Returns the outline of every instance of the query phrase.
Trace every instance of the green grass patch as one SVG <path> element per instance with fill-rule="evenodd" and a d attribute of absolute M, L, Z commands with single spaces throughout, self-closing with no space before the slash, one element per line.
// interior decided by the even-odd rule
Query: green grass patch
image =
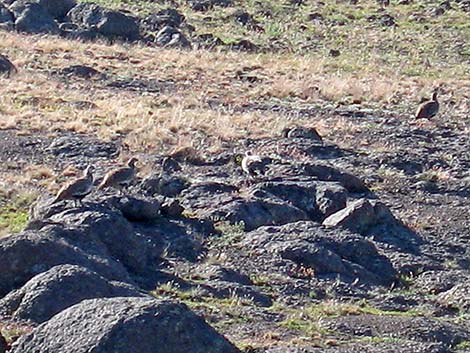
<path fill-rule="evenodd" d="M 362 315 L 366 314 L 370 315 L 389 316 L 422 316 L 422 312 L 412 310 L 403 312 L 399 311 L 386 311 L 364 304 L 354 304 L 331 302 L 321 302 L 321 303 L 300 308 L 292 308 L 276 302 L 271 308 L 272 311 L 283 314 L 286 318 L 280 323 L 281 327 L 287 328 L 309 336 L 327 335 L 329 332 L 319 326 L 320 320 L 326 318 L 334 318 L 353 315 Z"/>
<path fill-rule="evenodd" d="M 464 341 L 455 346 L 455 349 L 458 353 L 458 351 L 466 351 L 470 350 L 470 341 Z"/>
<path fill-rule="evenodd" d="M 32 193 L 8 193 L 0 191 L 0 236 L 21 231 L 26 225 L 28 221 L 29 207 L 36 197 L 36 195 Z"/>
<path fill-rule="evenodd" d="M 253 321 L 253 318 L 244 313 L 244 308 L 254 306 L 253 300 L 246 298 L 242 298 L 234 294 L 227 298 L 219 298 L 204 294 L 200 288 L 196 287 L 187 290 L 183 290 L 173 283 L 167 283 L 160 286 L 150 293 L 157 298 L 166 297 L 179 300 L 195 311 L 204 313 L 207 321 L 217 329 L 223 330 L 237 324 L 247 324 Z"/>

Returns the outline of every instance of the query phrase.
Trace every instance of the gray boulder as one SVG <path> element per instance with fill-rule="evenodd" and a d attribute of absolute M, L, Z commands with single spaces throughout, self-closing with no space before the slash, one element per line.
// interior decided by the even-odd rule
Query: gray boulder
<path fill-rule="evenodd" d="M 86 300 L 63 311 L 18 340 L 12 348 L 11 353 L 56 353 L 60 352 L 77 353 L 84 353 L 88 352 L 101 353 L 117 352 L 122 353 L 178 353 L 182 352 L 191 353 L 235 353 L 240 351 L 212 328 L 201 318 L 189 310 L 185 305 L 161 300 L 141 298 L 107 298 Z"/>
<path fill-rule="evenodd" d="M 0 74 L 4 75 L 8 78 L 10 77 L 12 73 L 16 73 L 18 71 L 17 70 L 13 63 L 5 56 L 0 54 Z"/>
<path fill-rule="evenodd" d="M 252 190 L 254 194 L 264 191 L 277 198 L 304 211 L 312 220 L 320 221 L 331 214 L 345 207 L 347 198 L 347 190 L 338 183 L 331 182 L 324 182 L 305 180 L 293 180 L 291 181 L 274 181 L 257 184 Z"/>
<path fill-rule="evenodd" d="M 312 269 L 317 278 L 333 279 L 339 276 L 343 281 L 351 283 L 359 279 L 359 283 L 373 285 L 391 285 L 396 279 L 397 273 L 387 258 L 379 253 L 373 243 L 358 235 L 345 231 L 332 231 L 326 230 L 314 222 L 296 222 L 277 227 L 262 227 L 247 234 L 242 242 L 245 249 L 267 259 L 267 261 L 277 263 L 288 260 L 297 266 Z"/>
<path fill-rule="evenodd" d="M 246 199 L 238 198 L 227 204 L 213 211 L 211 215 L 217 219 L 224 219 L 233 224 L 243 224 L 246 231 L 250 231 L 259 227 L 267 225 L 280 225 L 308 219 L 308 216 L 301 210 L 284 202 L 276 200 L 262 199 L 254 197 Z"/>
<path fill-rule="evenodd" d="M 15 0 L 17 1 L 12 1 L 9 5 L 9 9 L 14 15 L 14 17 L 17 17 L 23 13 L 29 6 L 34 5 L 37 7 L 42 8 L 40 9 L 44 10 L 38 3 L 33 0 Z"/>
<path fill-rule="evenodd" d="M 153 13 L 144 18 L 141 22 L 141 27 L 143 31 L 148 32 L 157 32 L 164 27 L 168 26 L 176 28 L 181 26 L 181 24 L 185 21 L 185 17 L 181 13 L 174 9 L 165 9 L 160 11 Z"/>
<path fill-rule="evenodd" d="M 61 212 L 53 214 L 49 219 L 56 223 L 61 224 L 68 228 L 77 229 L 81 235 L 99 244 L 103 244 L 106 248 L 106 253 L 112 258 L 117 260 L 129 270 L 134 273 L 138 273 L 145 272 L 148 268 L 153 267 L 162 250 L 154 240 L 144 234 L 137 231 L 132 223 L 118 210 L 114 210 L 108 206 L 113 204 L 114 198 L 108 200 L 108 205 L 99 206 L 93 205 L 87 209 L 66 209 Z M 139 217 L 135 213 L 139 206 L 126 205 L 125 200 L 122 206 L 127 216 L 132 218 Z M 153 215 L 155 210 L 152 206 L 145 204 L 144 207 L 149 207 L 143 216 Z"/>
<path fill-rule="evenodd" d="M 83 160 L 95 159 L 100 157 L 110 159 L 114 158 L 119 152 L 119 147 L 114 142 L 106 142 L 92 136 L 86 136 L 75 134 L 66 134 L 53 139 L 49 146 L 47 147 L 47 151 L 57 157 L 66 159 L 79 165 L 83 165 Z M 87 73 L 89 75 L 93 73 L 87 70 L 69 67 L 63 74 L 70 75 L 75 75 Z M 99 71 L 93 74 L 99 75 Z"/>
<path fill-rule="evenodd" d="M 12 12 L 8 9 L 1 3 L 0 4 L 0 28 L 8 29 L 12 29 L 15 19 Z"/>
<path fill-rule="evenodd" d="M 38 3 L 54 18 L 58 20 L 62 20 L 73 7 L 77 5 L 75 0 L 38 0 Z"/>
<path fill-rule="evenodd" d="M 40 8 L 47 13 L 53 18 L 58 20 L 62 20 L 65 16 L 76 4 L 75 0 L 18 0 L 12 1 L 10 7 L 14 13 L 18 16 L 28 7 L 32 5 L 39 5 L 32 8 L 36 9 Z"/>
<path fill-rule="evenodd" d="M 134 287 L 120 282 L 110 281 L 94 272 L 82 267 L 74 265 L 59 265 L 53 267 L 47 271 L 37 275 L 25 284 L 21 289 L 13 291 L 0 300 L 0 315 L 2 314 L 17 320 L 26 320 L 36 323 L 41 323 L 48 320 L 53 316 L 63 310 L 86 299 L 110 297 L 138 297 L 145 296 Z"/>
<path fill-rule="evenodd" d="M 22 7 L 18 6 L 14 12 L 18 13 L 15 23 L 15 26 L 18 31 L 29 33 L 35 33 L 60 34 L 59 28 L 53 17 L 40 5 L 36 3 L 25 4 L 21 12 Z M 15 7 L 16 3 L 12 6 Z"/>
<path fill-rule="evenodd" d="M 359 199 L 351 203 L 343 209 L 331 215 L 324 220 L 322 224 L 327 227 L 335 227 L 340 226 L 362 234 L 366 232 L 372 227 L 381 224 L 395 224 L 399 222 L 394 217 L 389 209 L 382 203 L 375 200 Z"/>
<path fill-rule="evenodd" d="M 131 197 L 124 197 L 120 198 L 118 197 L 113 199 L 114 206 L 121 211 L 124 217 L 128 220 L 132 222 L 139 222 L 152 221 L 158 219 L 160 216 L 160 212 L 161 204 L 158 200 L 154 199 L 146 199 Z"/>
<path fill-rule="evenodd" d="M 345 208 L 331 215 L 323 221 L 323 225 L 327 227 L 335 227 L 340 226 L 360 233 L 365 231 L 374 224 L 376 223 L 376 218 L 373 207 L 367 199 L 361 199 L 351 203 Z"/>
<path fill-rule="evenodd" d="M 177 29 L 173 27 L 169 26 L 164 26 L 155 36 L 155 43 L 159 46 L 163 47 L 178 48 L 190 48 L 191 44 L 187 38 Z"/>
<path fill-rule="evenodd" d="M 236 194 L 237 188 L 227 184 L 212 182 L 200 182 L 192 185 L 181 193 L 184 199 L 183 206 L 188 210 L 196 212 L 202 217 L 220 220 L 226 220 L 233 224 L 243 224 L 245 230 L 252 230 L 264 225 L 277 225 L 309 219 L 308 215 L 302 210 L 274 196 L 263 190 L 256 190 L 248 195 L 240 196 Z"/>
<path fill-rule="evenodd" d="M 367 192 L 368 190 L 363 181 L 359 178 L 347 172 L 339 170 L 329 166 L 317 164 L 304 164 L 301 169 L 303 175 L 311 176 L 319 180 L 324 181 L 331 181 L 338 182 L 345 188 L 350 192 Z"/>
<path fill-rule="evenodd" d="M 135 40 L 139 39 L 139 25 L 135 18 L 122 12 L 106 9 L 98 5 L 91 3 L 81 3 L 70 10 L 67 16 L 70 20 L 72 22 L 85 29 L 94 29 L 99 33 L 110 39 L 119 38 L 130 40 Z"/>
<path fill-rule="evenodd" d="M 34 276 L 60 264 L 73 264 L 82 266 L 91 270 L 108 279 L 132 283 L 128 273 L 120 261 L 111 258 L 108 250 L 104 244 L 76 229 L 65 229 L 60 226 L 45 225 L 40 231 L 27 231 L 0 238 L 0 285 L 0 296 L 3 296 L 12 290 L 23 285 Z"/>
<path fill-rule="evenodd" d="M 307 178 L 300 179 L 292 178 L 292 180 L 282 180 L 276 179 L 255 184 L 241 195 L 237 187 L 220 182 L 210 181 L 195 183 L 182 192 L 184 208 L 195 211 L 203 217 L 211 217 L 237 223 L 243 222 L 246 230 L 252 230 L 265 225 L 280 225 L 301 220 L 309 220 L 321 221 L 331 214 L 345 207 L 348 193 L 339 183 L 318 181 Z"/>
<path fill-rule="evenodd" d="M 8 347 L 7 341 L 5 339 L 2 335 L 0 331 L 0 353 L 5 353 L 7 351 Z"/>

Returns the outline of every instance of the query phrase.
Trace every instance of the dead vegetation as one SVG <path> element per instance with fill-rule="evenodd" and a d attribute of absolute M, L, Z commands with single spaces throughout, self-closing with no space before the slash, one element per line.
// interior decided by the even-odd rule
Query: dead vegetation
<path fill-rule="evenodd" d="M 234 52 L 184 51 L 121 45 L 107 45 L 96 43 L 78 43 L 51 37 L 34 37 L 2 32 L 0 49 L 8 54 L 21 71 L 13 80 L 5 80 L 1 88 L 0 109 L 2 116 L 0 127 L 4 129 L 14 129 L 23 134 L 42 132 L 52 134 L 57 131 L 70 131 L 95 134 L 106 140 L 124 137 L 124 141 L 134 151 L 155 149 L 168 151 L 183 146 L 200 148 L 202 144 L 216 147 L 223 141 L 235 140 L 242 137 L 259 138 L 279 133 L 285 126 L 294 123 L 297 117 L 266 110 L 244 109 L 255 103 L 277 104 L 289 108 L 336 106 L 354 103 L 375 109 L 386 109 L 409 120 L 420 97 L 427 96 L 432 87 L 440 87 L 443 92 L 443 101 L 452 102 L 452 113 L 462 112 L 468 108 L 466 87 L 469 81 L 462 77 L 452 77 L 444 79 L 408 77 L 382 67 L 379 73 L 369 66 L 353 72 L 332 72 L 327 59 L 289 54 L 242 54 Z M 355 128 L 339 120 L 328 122 L 320 111 L 309 116 L 308 123 L 319 127 L 324 135 L 334 136 L 336 131 Z M 62 77 L 53 73 L 73 64 L 87 65 L 105 74 L 106 78 L 90 78 Z M 140 81 L 140 86 L 135 89 L 117 89 L 109 84 L 120 80 L 129 83 Z M 148 92 L 146 83 L 152 80 L 163 83 L 161 92 Z M 79 102 L 89 102 L 91 107 Z M 244 79 L 245 72 L 250 79 Z"/>

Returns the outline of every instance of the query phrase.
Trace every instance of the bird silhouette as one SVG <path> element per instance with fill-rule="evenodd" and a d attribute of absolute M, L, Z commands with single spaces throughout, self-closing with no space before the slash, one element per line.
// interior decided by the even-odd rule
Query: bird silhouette
<path fill-rule="evenodd" d="M 127 166 L 115 169 L 110 171 L 105 175 L 103 180 L 97 189 L 102 189 L 110 187 L 117 188 L 121 193 L 121 188 L 131 183 L 134 178 L 136 174 L 136 168 L 135 164 L 139 161 L 134 157 L 127 162 Z"/>
<path fill-rule="evenodd" d="M 73 200 L 75 206 L 82 204 L 82 199 L 86 196 L 92 191 L 93 185 L 93 175 L 92 175 L 94 168 L 90 164 L 85 170 L 83 176 L 64 185 L 59 191 L 54 199 L 51 204 L 52 205 L 58 202 L 66 200 Z"/>
<path fill-rule="evenodd" d="M 418 108 L 416 112 L 416 119 L 429 119 L 435 116 L 439 111 L 439 106 L 440 106 L 437 98 L 438 92 L 434 91 L 433 95 L 431 100 L 428 100 L 422 103 Z"/>

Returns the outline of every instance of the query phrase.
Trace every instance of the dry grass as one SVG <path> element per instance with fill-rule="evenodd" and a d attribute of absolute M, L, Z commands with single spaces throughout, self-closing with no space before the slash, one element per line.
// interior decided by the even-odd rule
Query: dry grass
<path fill-rule="evenodd" d="M 379 107 L 387 106 L 400 112 L 411 114 L 411 107 L 433 87 L 439 86 L 455 101 L 454 110 L 463 109 L 468 81 L 457 77 L 445 79 L 413 78 L 401 76 L 392 70 L 379 74 L 367 66 L 356 72 L 331 72 L 328 61 L 322 58 L 292 55 L 242 54 L 231 52 L 187 51 L 120 45 L 106 45 L 98 43 L 80 43 L 52 37 L 36 37 L 0 32 L 0 50 L 8 55 L 21 70 L 13 80 L 4 80 L 0 90 L 0 128 L 14 128 L 26 134 L 36 132 L 52 133 L 62 130 L 96 134 L 107 141 L 124 135 L 124 141 L 134 152 L 152 149 L 166 151 L 187 146 L 198 148 L 209 145 L 216 149 L 221 142 L 247 137 L 257 138 L 278 133 L 295 118 L 272 112 L 259 112 L 232 108 L 256 103 L 278 102 L 292 107 L 321 105 L 359 100 L 364 106 Z M 89 65 L 115 79 L 159 80 L 171 85 L 159 93 L 111 88 L 98 79 L 65 78 L 50 73 L 73 64 Z M 321 115 L 312 117 L 310 122 L 331 131 L 355 128 L 340 120 L 325 124 Z M 97 105 L 95 109 L 83 109 L 73 104 L 80 101 L 90 101 Z M 239 78 L 239 70 L 256 77 L 258 82 L 252 83 Z M 208 102 L 216 102 L 224 108 L 214 109 Z"/>

